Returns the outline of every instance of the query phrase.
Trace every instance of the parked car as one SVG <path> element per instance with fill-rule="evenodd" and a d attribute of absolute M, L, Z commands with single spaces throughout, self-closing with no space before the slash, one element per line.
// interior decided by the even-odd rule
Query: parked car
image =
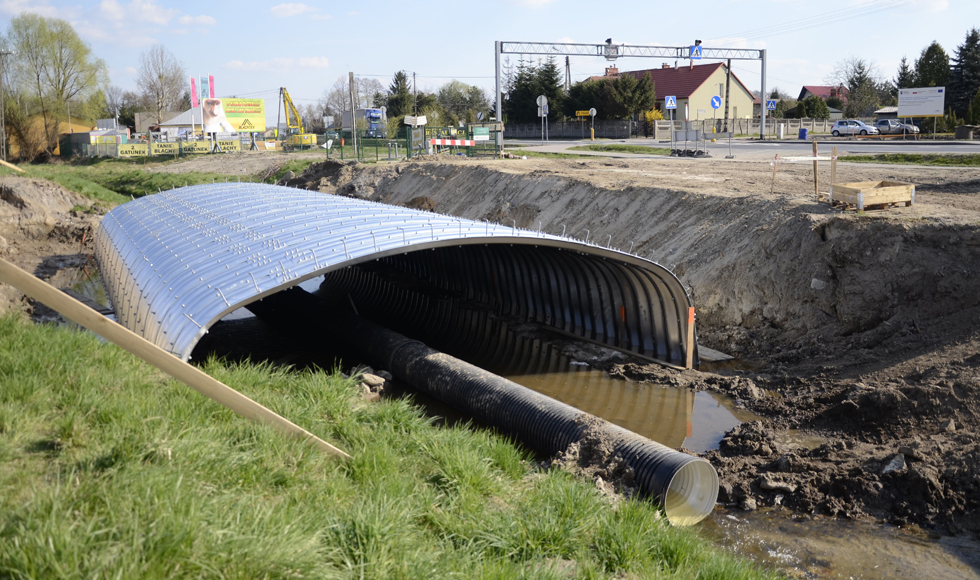
<path fill-rule="evenodd" d="M 908 123 L 903 123 L 896 119 L 881 119 L 876 122 L 875 126 L 881 134 L 918 134 L 920 131 L 919 127 Z"/>
<path fill-rule="evenodd" d="M 833 136 L 848 135 L 875 135 L 879 134 L 878 129 L 873 126 L 864 123 L 858 120 L 839 120 L 834 123 L 831 132 Z"/>

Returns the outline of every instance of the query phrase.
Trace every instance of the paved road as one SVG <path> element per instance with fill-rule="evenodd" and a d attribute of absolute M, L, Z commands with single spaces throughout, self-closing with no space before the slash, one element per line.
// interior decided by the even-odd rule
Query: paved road
<path fill-rule="evenodd" d="M 933 153 L 937 154 L 956 153 L 969 153 L 980 154 L 980 141 L 932 141 L 923 139 L 918 141 L 885 141 L 834 139 L 829 137 L 825 140 L 818 137 L 820 154 L 830 154 L 830 147 L 838 147 L 839 155 L 889 153 Z M 756 160 L 773 158 L 777 153 L 782 156 L 812 154 L 812 143 L 808 141 L 789 140 L 779 141 L 763 141 L 743 139 L 734 139 L 731 144 L 731 150 L 736 159 Z M 554 141 L 541 145 L 540 141 L 524 140 L 506 140 L 505 145 L 525 145 L 531 150 L 546 152 L 565 152 L 569 147 L 593 143 L 589 141 Z M 625 144 L 664 148 L 670 147 L 670 143 L 648 139 L 633 139 L 631 140 L 604 140 L 593 142 L 604 144 Z M 719 141 L 715 143 L 708 143 L 707 148 L 714 158 L 724 158 L 728 153 L 728 141 Z M 590 152 L 575 151 L 576 154 L 593 154 L 599 156 L 627 157 L 636 158 L 659 157 L 633 154 Z"/>

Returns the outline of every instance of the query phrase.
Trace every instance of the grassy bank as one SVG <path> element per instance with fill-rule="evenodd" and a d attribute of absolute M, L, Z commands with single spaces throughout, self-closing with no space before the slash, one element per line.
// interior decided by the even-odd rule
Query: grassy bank
<path fill-rule="evenodd" d="M 541 471 L 509 442 L 491 433 L 463 428 L 437 428 L 406 400 L 361 403 L 352 382 L 332 373 L 278 371 L 262 365 L 207 363 L 204 370 L 353 454 L 347 463 L 318 454 L 309 446 L 245 421 L 121 351 L 88 334 L 51 326 L 37 327 L 7 315 L 0 324 L 0 577 L 143 578 L 214 576 L 237 578 L 597 578 L 648 577 L 748 578 L 766 575 L 705 544 L 691 531 L 666 527 L 649 501 L 611 503 L 586 482 L 559 471 Z"/>
<path fill-rule="evenodd" d="M 568 151 L 584 151 L 625 153 L 651 155 L 670 155 L 670 149 L 659 147 L 649 147 L 641 145 L 615 144 L 591 144 L 579 146 L 569 147 Z"/>
<path fill-rule="evenodd" d="M 915 154 L 892 153 L 888 154 L 864 155 L 852 155 L 839 157 L 840 161 L 863 163 L 903 164 L 910 165 L 945 166 L 980 167 L 980 154 Z"/>

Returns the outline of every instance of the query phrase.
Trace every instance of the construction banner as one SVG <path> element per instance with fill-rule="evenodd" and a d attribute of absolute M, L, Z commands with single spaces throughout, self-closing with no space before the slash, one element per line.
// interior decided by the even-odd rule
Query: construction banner
<path fill-rule="evenodd" d="M 203 99 L 203 124 L 205 133 L 220 132 L 239 132 L 246 133 L 266 131 L 264 99 L 212 98 Z"/>
<path fill-rule="evenodd" d="M 236 151 L 240 152 L 242 149 L 241 145 L 241 141 L 237 140 L 232 140 L 228 141 L 224 140 L 219 140 L 218 144 L 220 148 L 223 152 L 229 152 Z"/>
<path fill-rule="evenodd" d="M 206 141 L 197 141 L 195 142 L 185 142 L 181 144 L 181 149 L 183 154 L 194 153 L 206 153 L 210 152 L 211 146 L 210 142 Z"/>
<path fill-rule="evenodd" d="M 179 152 L 179 143 L 153 143 L 151 146 L 151 155 L 177 155 Z"/>

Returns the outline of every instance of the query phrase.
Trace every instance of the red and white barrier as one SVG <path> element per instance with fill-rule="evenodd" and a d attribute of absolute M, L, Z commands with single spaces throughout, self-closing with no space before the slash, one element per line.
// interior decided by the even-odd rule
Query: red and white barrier
<path fill-rule="evenodd" d="M 443 139 L 431 139 L 431 145 L 456 146 L 475 146 L 477 141 L 473 140 L 444 139 Z"/>

